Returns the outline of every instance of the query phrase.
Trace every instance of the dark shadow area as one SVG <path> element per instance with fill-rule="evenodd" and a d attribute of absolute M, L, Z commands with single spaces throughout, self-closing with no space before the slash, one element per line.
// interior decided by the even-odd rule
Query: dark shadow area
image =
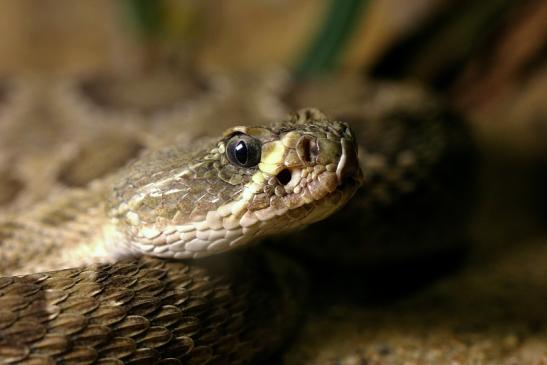
<path fill-rule="evenodd" d="M 333 270 L 328 270 L 325 264 L 323 268 L 313 267 L 313 284 L 311 290 L 312 295 L 309 304 L 309 309 L 314 310 L 322 306 L 329 306 L 338 302 L 351 303 L 365 307 L 378 307 L 395 303 L 399 300 L 417 293 L 439 281 L 456 274 L 464 267 L 469 254 L 467 245 L 462 243 L 459 247 L 430 255 L 381 264 L 376 266 L 372 265 L 364 266 L 361 270 L 355 269 L 346 269 L 338 267 Z"/>

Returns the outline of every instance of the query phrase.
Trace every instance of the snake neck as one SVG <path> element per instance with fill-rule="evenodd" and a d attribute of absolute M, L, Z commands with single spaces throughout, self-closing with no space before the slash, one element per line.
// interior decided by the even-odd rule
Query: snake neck
<path fill-rule="evenodd" d="M 108 262 L 130 256 L 127 250 L 125 255 L 120 255 L 119 245 L 114 243 L 120 241 L 120 235 L 113 227 L 105 211 L 104 195 L 111 187 L 106 180 L 96 182 L 88 189 L 73 189 L 60 192 L 27 210 L 14 215 L 0 218 L 0 275 L 11 275 L 26 274 L 74 267 L 86 264 Z"/>

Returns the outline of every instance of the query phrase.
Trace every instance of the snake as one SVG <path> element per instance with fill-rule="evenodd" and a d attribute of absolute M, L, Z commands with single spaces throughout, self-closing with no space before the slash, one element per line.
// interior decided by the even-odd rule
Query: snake
<path fill-rule="evenodd" d="M 264 290 L 250 290 L 270 282 L 274 293 L 280 284 L 259 269 L 269 260 L 261 254 L 248 252 L 232 258 L 221 255 L 223 264 L 211 264 L 211 260 L 188 261 L 236 249 L 270 234 L 293 230 L 318 221 L 333 213 L 348 201 L 360 185 L 361 175 L 353 133 L 346 123 L 329 119 L 316 109 L 304 109 L 278 123 L 268 126 L 235 126 L 208 142 L 202 141 L 196 146 L 174 146 L 144 154 L 121 171 L 85 189 L 71 192 L 56 198 L 56 204 L 45 204 L 4 223 L 2 233 L 2 266 L 24 275 L 1 277 L 0 287 L 0 360 L 7 364 L 92 363 L 106 364 L 131 363 L 245 363 L 273 345 L 279 333 L 270 326 L 284 327 L 276 311 L 290 302 L 279 288 L 275 300 L 265 301 Z M 25 257 L 8 254 L 33 239 L 41 242 L 29 246 Z M 258 312 L 269 320 L 262 325 L 263 337 L 256 330 Z M 59 253 L 46 260 L 42 259 L 51 249 Z M 262 312 L 256 306 L 269 308 Z"/>
<path fill-rule="evenodd" d="M 291 336 L 309 287 L 301 265 L 290 256 L 313 258 L 323 267 L 349 266 L 379 259 L 375 248 L 391 256 L 401 251 L 400 236 L 415 236 L 416 240 L 430 242 L 422 236 L 419 220 L 443 215 L 453 231 L 459 210 L 458 197 L 454 190 L 454 172 L 467 176 L 460 155 L 465 135 L 451 118 L 440 112 L 437 104 L 414 88 L 365 93 L 347 85 L 347 80 L 327 81 L 328 87 L 309 84 L 307 89 L 283 96 L 289 106 L 299 108 L 301 104 L 319 103 L 334 119 L 314 108 L 303 109 L 270 125 L 231 127 L 218 136 L 172 144 L 158 150 L 146 151 L 124 167 L 83 187 L 62 191 L 22 211 L 0 217 L 0 281 L 0 364 L 253 364 L 268 358 Z M 357 226 L 364 232 L 349 240 L 345 234 Z M 443 237 L 447 225 L 434 224 Z M 323 103 L 312 93 L 316 90 L 323 95 Z M 405 239 L 403 247 L 418 250 Z M 425 213 L 410 209 L 424 205 Z M 443 246 L 435 235 L 434 247 Z M 291 232 L 291 241 L 281 234 Z M 78 104 L 72 98 L 68 106 Z"/>

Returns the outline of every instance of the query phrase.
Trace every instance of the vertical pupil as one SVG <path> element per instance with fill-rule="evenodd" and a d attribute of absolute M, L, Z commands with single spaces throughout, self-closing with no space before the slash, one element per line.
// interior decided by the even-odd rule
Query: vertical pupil
<path fill-rule="evenodd" d="M 246 144 L 242 141 L 241 141 L 236 145 L 235 150 L 235 155 L 238 161 L 242 164 L 246 164 L 248 159 L 247 153 L 247 148 Z"/>

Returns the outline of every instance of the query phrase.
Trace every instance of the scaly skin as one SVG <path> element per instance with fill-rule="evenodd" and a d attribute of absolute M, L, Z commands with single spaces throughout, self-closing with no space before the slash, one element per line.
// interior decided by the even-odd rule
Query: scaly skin
<path fill-rule="evenodd" d="M 207 259 L 184 262 L 145 258 L 141 259 L 17 277 L 0 277 L 0 364 L 7 364 L 154 364 L 248 364 L 263 358 L 276 349 L 294 323 L 298 301 L 302 299 L 303 285 L 301 273 L 278 257 L 274 258 L 265 252 L 248 251 L 243 253 L 222 255 Z"/>
<path fill-rule="evenodd" d="M 252 83 L 242 88 L 244 78 L 236 77 L 238 85 L 223 89 L 207 88 L 195 97 L 183 98 L 175 113 L 163 113 L 162 107 L 140 114 L 140 100 L 125 108 L 115 108 L 117 96 L 106 93 L 113 103 L 94 103 L 88 94 L 78 94 L 75 89 L 54 99 L 52 104 L 46 101 L 51 89 L 49 85 L 39 101 L 61 109 L 52 115 L 55 122 L 64 115 L 67 122 L 58 139 L 48 142 L 56 148 L 27 157 L 28 190 L 17 197 L 26 199 L 55 177 L 68 186 L 81 186 L 92 177 L 119 168 L 118 163 L 140 146 L 173 141 L 176 133 L 184 133 L 183 137 L 201 135 L 206 131 L 225 128 L 230 121 L 245 120 L 280 119 L 279 112 L 308 105 L 318 105 L 337 119 L 351 122 L 357 133 L 365 184 L 348 208 L 284 242 L 285 248 L 297 246 L 306 258 L 315 257 L 323 274 L 342 281 L 338 267 L 347 268 L 348 264 L 362 268 L 392 260 L 399 261 L 461 244 L 461 213 L 467 201 L 461 193 L 469 179 L 465 133 L 460 133 L 461 123 L 443 113 L 442 105 L 420 89 L 408 85 L 364 83 L 356 77 L 290 85 L 283 82 Z M 105 198 L 96 199 L 109 194 L 109 184 L 98 183 L 89 188 L 63 193 L 0 225 L 0 265 L 12 272 L 26 273 L 55 267 L 61 258 L 54 254 L 87 236 L 97 238 L 97 230 L 105 226 Z M 219 255 L 217 262 L 237 263 L 219 270 L 203 261 L 179 263 L 165 271 L 167 275 L 181 275 L 191 283 L 197 269 L 211 280 L 225 280 L 236 293 L 255 290 L 266 298 L 265 305 L 255 306 L 237 317 L 245 321 L 245 333 L 256 334 L 259 353 L 267 354 L 286 333 L 296 303 L 282 299 L 279 294 L 298 299 L 302 293 L 302 285 L 297 272 L 278 258 L 265 260 L 263 251 L 232 256 Z M 9 129 L 3 133 L 2 147 L 17 156 L 32 152 L 35 142 L 49 136 L 40 112 L 39 123 L 19 123 L 18 134 Z M 183 358 L 183 363 L 199 363 L 204 353 L 214 352 L 220 354 L 213 363 L 245 363 L 257 359 L 248 352 L 237 351 L 239 362 L 201 341 L 199 333 L 188 334 L 197 348 Z M 166 348 L 160 345 L 153 351 L 139 340 L 145 334 L 133 334 L 124 338 L 125 344 L 138 342 L 137 346 L 125 347 L 124 363 L 140 357 L 145 364 Z M 64 287 L 68 282 L 47 278 L 48 284 L 70 295 L 59 301 L 60 311 L 79 300 L 80 286 Z M 12 305 L 18 301 L 25 305 L 39 297 L 23 290 L 19 284 L 3 304 Z M 24 346 L 7 346 L 0 349 L 3 359 L 28 356 Z M 137 278 L 139 269 L 122 274 L 129 277 L 128 296 L 140 290 Z M 115 282 L 107 273 L 116 269 L 105 265 L 105 272 L 91 267 L 105 287 Z M 71 352 L 69 344 L 75 335 L 67 334 L 68 343 L 52 356 L 57 359 Z M 65 155 L 65 141 L 82 147 L 81 153 Z M 9 310 L 0 324 L 0 329 L 16 325 Z M 213 312 L 207 309 L 197 315 L 199 321 L 208 323 Z M 142 132 L 151 129 L 157 140 L 135 138 Z M 77 348 L 81 361 L 95 350 Z M 48 276 L 26 278 L 39 287 Z M 185 318 L 166 329 L 176 337 L 174 328 L 185 325 Z M 42 155 L 50 173 L 40 174 Z M 245 303 L 254 304 L 256 296 L 240 296 Z M 146 259 L 146 265 L 164 265 L 164 261 Z M 99 303 L 105 297 L 98 292 L 90 296 Z M 12 338 L 24 337 L 28 332 L 10 332 Z M 135 268 L 143 263 L 124 262 L 124 266 Z M 125 309 L 137 303 L 129 301 L 119 304 Z M 21 250 L 20 242 L 34 243 Z M 16 165 L 20 168 L 26 160 L 18 158 Z M 93 312 L 80 314 L 89 321 Z M 11 283 L 8 279 L 0 292 L 4 292 Z M 144 86 L 145 96 L 155 92 Z M 186 283 L 177 287 L 184 291 L 189 289 Z M 226 342 L 222 332 L 218 337 L 220 342 Z M 142 173 L 143 182 L 152 176 Z M 176 305 L 181 310 L 186 310 L 182 302 Z M 125 150 L 118 141 L 127 141 Z M 272 322 L 287 319 L 279 326 Z M 216 148 L 217 139 L 207 151 Z M 119 158 L 110 158 L 117 150 Z M 240 335 L 234 341 L 245 342 Z M 19 298 L 12 297 L 19 289 Z M 10 174 L 15 171 L 10 163 Z M 25 322 L 37 327 L 36 322 Z"/>
<path fill-rule="evenodd" d="M 305 109 L 292 116 L 286 121 L 267 127 L 236 127 L 226 130 L 222 139 L 202 146 L 193 151 L 177 146 L 144 156 L 120 173 L 107 207 L 112 222 L 114 234 L 120 236 L 130 250 L 168 258 L 197 258 L 221 252 L 244 245 L 254 239 L 274 233 L 283 233 L 317 221 L 331 214 L 348 201 L 361 182 L 356 146 L 352 132 L 345 123 L 329 121 L 326 116 L 314 109 Z M 254 139 L 261 147 L 260 160 L 252 167 L 239 167 L 228 159 L 229 144 L 232 139 L 241 135 Z"/>
<path fill-rule="evenodd" d="M 273 350 L 284 336 L 295 313 L 294 305 L 302 291 L 297 270 L 264 252 L 249 251 L 239 254 L 218 255 L 210 259 L 180 262 L 165 259 L 206 256 L 235 248 L 269 234 L 302 227 L 330 215 L 351 197 L 359 185 L 361 177 L 352 133 L 344 123 L 330 121 L 317 110 L 304 110 L 284 121 L 268 127 L 235 127 L 210 144 L 201 143 L 195 150 L 182 149 L 177 146 L 146 155 L 118 173 L 85 189 L 70 191 L 25 213 L 5 220 L 0 227 L 3 270 L 35 272 L 39 268 L 76 268 L 0 279 L 0 363 L 166 363 L 249 363 Z M 251 138 L 261 151 L 254 164 L 239 166 L 230 153 L 233 139 L 238 142 L 242 135 Z M 143 255 L 160 257 L 164 259 L 141 258 L 126 261 L 122 258 Z M 54 248 L 60 255 L 49 255 L 46 263 L 42 255 Z"/>

